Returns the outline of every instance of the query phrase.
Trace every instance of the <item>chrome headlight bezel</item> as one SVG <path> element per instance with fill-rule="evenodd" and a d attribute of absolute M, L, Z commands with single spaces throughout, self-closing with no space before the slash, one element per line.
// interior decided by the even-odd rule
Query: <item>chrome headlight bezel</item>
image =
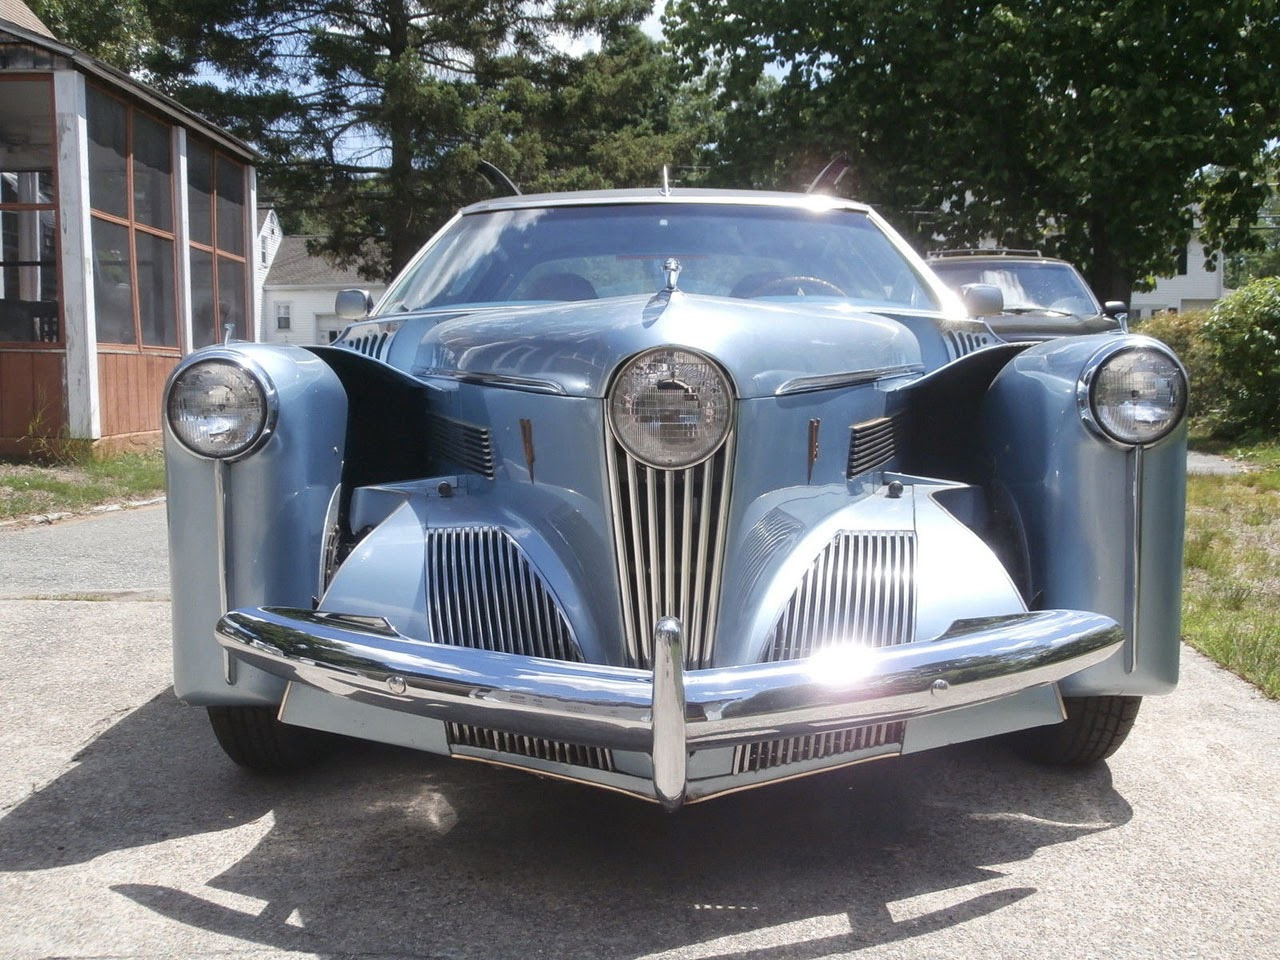
<path fill-rule="evenodd" d="M 1150 446 L 1167 437 L 1186 419 L 1189 385 L 1185 369 L 1175 355 L 1162 343 L 1150 337 L 1126 336 L 1107 344 L 1093 354 L 1083 369 L 1077 384 L 1077 404 L 1081 418 L 1088 429 L 1111 444 L 1126 448 Z M 1114 364 L 1134 355 L 1144 355 L 1166 365 L 1166 369 L 1158 376 L 1174 379 L 1172 405 L 1158 428 L 1146 433 L 1125 430 L 1100 402 L 1099 395 L 1103 390 Z"/>
<path fill-rule="evenodd" d="M 261 366 L 239 353 L 215 348 L 201 351 L 198 358 L 179 367 L 170 378 L 165 390 L 164 411 L 166 429 L 185 450 L 204 460 L 233 462 L 244 458 L 259 450 L 274 433 L 279 413 L 278 393 L 271 379 Z M 214 366 L 228 368 L 240 381 L 239 385 L 255 396 L 260 413 L 234 444 L 223 447 L 201 442 L 192 432 L 181 428 L 183 418 L 177 405 L 184 379 Z"/>
<path fill-rule="evenodd" d="M 607 417 L 611 433 L 628 455 L 646 466 L 663 470 L 687 469 L 706 461 L 722 448 L 733 428 L 735 412 L 735 393 L 731 379 L 714 359 L 696 350 L 672 345 L 648 349 L 630 357 L 618 367 L 606 397 Z M 646 425 L 637 417 L 634 403 L 646 380 L 653 382 L 682 383 L 675 371 L 682 367 L 701 376 L 697 389 L 699 422 L 693 425 L 694 431 L 708 424 L 706 413 L 712 413 L 709 429 L 703 437 L 691 436 L 682 443 L 672 443 L 672 437 L 645 437 Z M 664 366 L 670 375 L 664 380 L 658 379 Z"/>

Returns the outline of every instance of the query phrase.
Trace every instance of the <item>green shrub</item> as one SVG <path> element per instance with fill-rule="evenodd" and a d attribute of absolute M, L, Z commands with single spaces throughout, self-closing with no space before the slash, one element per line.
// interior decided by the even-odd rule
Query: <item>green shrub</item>
<path fill-rule="evenodd" d="M 1194 417 L 1216 419 L 1222 417 L 1225 406 L 1225 384 L 1215 351 L 1206 336 L 1206 327 L 1212 315 L 1207 309 L 1175 313 L 1160 313 L 1145 319 L 1133 327 L 1133 332 L 1156 338 L 1172 348 L 1186 368 L 1190 383 L 1189 413 Z"/>
<path fill-rule="evenodd" d="M 1280 428 L 1280 276 L 1253 280 L 1221 301 L 1214 309 L 1204 328 L 1204 335 L 1220 371 L 1223 385 L 1222 412 L 1227 423 L 1239 430 L 1273 432 Z"/>

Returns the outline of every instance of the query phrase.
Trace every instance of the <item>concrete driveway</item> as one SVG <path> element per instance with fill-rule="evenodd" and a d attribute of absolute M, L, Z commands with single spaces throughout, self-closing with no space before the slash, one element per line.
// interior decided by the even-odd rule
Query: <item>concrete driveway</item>
<path fill-rule="evenodd" d="M 1029 767 L 995 745 L 979 744 L 860 767 L 687 808 L 673 818 L 637 801 L 483 766 L 355 744 L 325 766 L 293 779 L 260 779 L 237 771 L 217 749 L 202 711 L 177 704 L 169 687 L 167 590 L 162 507 L 43 527 L 0 531 L 0 685 L 0 958 L 277 958 L 281 957 L 614 958 L 1025 957 L 1280 957 L 1280 798 L 1280 708 L 1189 650 L 1176 694 L 1147 701 L 1131 740 L 1112 761 L 1082 774 Z"/>

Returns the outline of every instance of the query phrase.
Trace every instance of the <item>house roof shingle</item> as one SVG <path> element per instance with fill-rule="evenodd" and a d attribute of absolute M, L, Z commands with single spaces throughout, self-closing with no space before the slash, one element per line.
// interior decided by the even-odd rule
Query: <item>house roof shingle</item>
<path fill-rule="evenodd" d="M 355 269 L 338 267 L 325 257 L 310 255 L 307 250 L 307 241 L 319 239 L 314 237 L 286 236 L 282 240 L 265 279 L 265 286 L 306 286 L 369 287 L 371 282 L 361 277 Z"/>
<path fill-rule="evenodd" d="M 0 21 L 6 22 L 51 39 L 56 39 L 49 29 L 22 0 L 0 0 Z"/>

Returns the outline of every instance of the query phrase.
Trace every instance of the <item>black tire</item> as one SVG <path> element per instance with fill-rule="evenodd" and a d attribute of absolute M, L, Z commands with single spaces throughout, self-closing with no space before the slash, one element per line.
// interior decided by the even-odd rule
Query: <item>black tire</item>
<path fill-rule="evenodd" d="M 276 719 L 276 708 L 251 706 L 207 707 L 210 722 L 218 742 L 224 751 L 236 764 L 259 773 L 280 773 L 300 770 L 324 758 L 333 750 L 337 739 L 331 734 L 283 723 Z"/>
<path fill-rule="evenodd" d="M 1045 764 L 1080 766 L 1099 762 L 1111 756 L 1123 744 L 1135 722 L 1143 698 L 1134 696 L 1095 696 L 1063 699 L 1068 716 L 1064 722 L 1023 731 L 1014 735 L 1013 742 L 1018 752 L 1028 759 Z"/>

